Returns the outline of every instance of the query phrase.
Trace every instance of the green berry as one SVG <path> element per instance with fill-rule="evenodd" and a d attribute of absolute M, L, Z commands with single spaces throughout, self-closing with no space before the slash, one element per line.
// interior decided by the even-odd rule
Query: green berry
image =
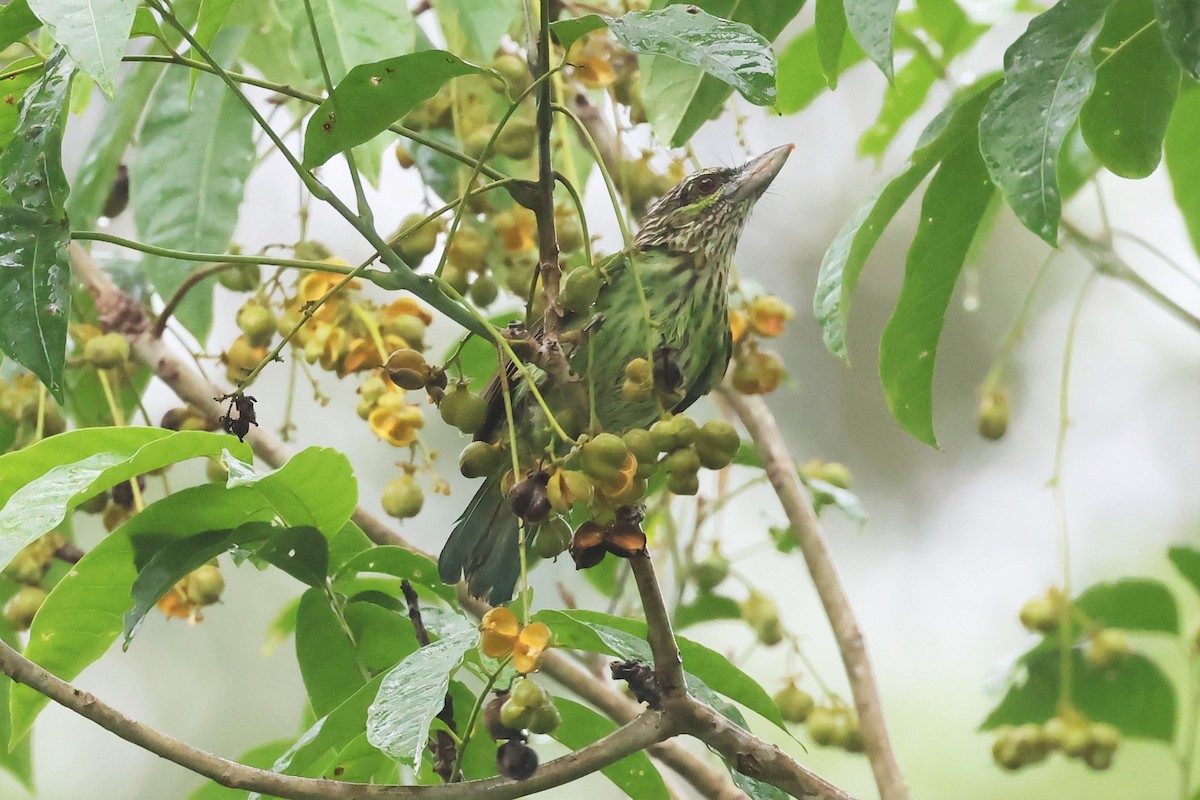
<path fill-rule="evenodd" d="M 724 420 L 714 419 L 701 426 L 696 435 L 695 447 L 702 466 L 709 469 L 721 469 L 731 463 L 740 445 L 740 438 L 735 427 Z"/>
<path fill-rule="evenodd" d="M 238 311 L 235 319 L 237 325 L 251 345 L 255 347 L 264 347 L 270 344 L 276 333 L 277 327 L 275 316 L 268 308 L 254 301 L 248 301 Z"/>
<path fill-rule="evenodd" d="M 472 302 L 476 305 L 482 307 L 488 307 L 497 299 L 499 292 L 499 288 L 495 281 L 488 275 L 481 275 L 472 282 L 470 287 L 469 296 Z"/>
<path fill-rule="evenodd" d="M 439 405 L 439 411 L 444 421 L 467 434 L 474 434 L 482 427 L 486 420 L 488 412 L 488 403 L 483 397 L 471 393 L 464 384 L 460 384 L 444 397 Z"/>
<path fill-rule="evenodd" d="M 815 700 L 811 695 L 795 686 L 793 683 L 789 683 L 775 694 L 773 698 L 784 720 L 790 723 L 804 723 L 815 709 Z"/>
<path fill-rule="evenodd" d="M 1021 609 L 1019 615 L 1021 623 L 1028 629 L 1034 632 L 1047 633 L 1053 632 L 1058 629 L 1059 619 L 1058 610 L 1055 603 L 1047 597 L 1030 599 Z"/>
<path fill-rule="evenodd" d="M 596 481 L 614 478 L 625 464 L 629 451 L 622 438 L 610 433 L 601 433 L 583 444 L 580 451 L 581 469 Z"/>
<path fill-rule="evenodd" d="M 460 471 L 463 476 L 469 478 L 475 478 L 484 477 L 497 471 L 504 462 L 504 452 L 499 445 L 479 441 L 475 441 L 466 446 L 460 455 L 459 462 Z"/>
<path fill-rule="evenodd" d="M 401 519 L 415 517 L 422 508 L 424 499 L 422 490 L 412 475 L 405 473 L 391 480 L 384 488 L 381 499 L 381 504 L 384 510 L 388 515 Z"/>
<path fill-rule="evenodd" d="M 544 689 L 533 679 L 528 677 L 522 677 L 515 682 L 511 691 L 511 701 L 531 710 L 536 709 L 549 701 Z"/>
<path fill-rule="evenodd" d="M 256 264 L 238 264 L 234 265 L 222 264 L 228 268 L 217 273 L 217 281 L 226 289 L 236 292 L 253 292 L 260 284 L 260 267 Z"/>
<path fill-rule="evenodd" d="M 532 709 L 518 703 L 510 696 L 500 707 L 500 723 L 506 727 L 515 730 L 523 730 L 528 726 L 533 714 Z"/>
<path fill-rule="evenodd" d="M 12 595 L 3 607 L 3 617 L 13 630 L 20 631 L 28 630 L 36 614 L 47 597 L 47 593 L 44 589 L 34 586 L 23 586 Z"/>
<path fill-rule="evenodd" d="M 83 356 L 85 360 L 97 368 L 108 369 L 119 367 L 127 363 L 130 355 L 130 346 L 128 340 L 119 333 L 110 333 L 92 337 L 85 343 Z"/>
<path fill-rule="evenodd" d="M 549 734 L 558 728 L 562 721 L 560 713 L 553 703 L 548 700 L 535 710 L 527 726 L 531 733 L 542 734 Z"/>
<path fill-rule="evenodd" d="M 1106 628 L 1097 632 L 1092 638 L 1086 653 L 1087 660 L 1092 664 L 1100 668 L 1106 669 L 1114 667 L 1133 651 L 1125 633 L 1118 629 Z"/>
<path fill-rule="evenodd" d="M 555 518 L 539 526 L 534 541 L 534 547 L 540 557 L 544 559 L 552 559 L 566 551 L 570 545 L 572 534 L 569 524 L 561 518 Z"/>
<path fill-rule="evenodd" d="M 807 718 L 806 727 L 809 736 L 816 745 L 827 746 L 832 744 L 837 733 L 838 721 L 834 709 L 824 706 L 818 706 L 811 710 Z"/>
<path fill-rule="evenodd" d="M 692 568 L 692 578 L 699 590 L 703 592 L 711 592 L 729 576 L 730 562 L 714 547 L 711 553 L 704 559 L 694 564 Z"/>
<path fill-rule="evenodd" d="M 566 310 L 577 313 L 585 313 L 595 302 L 599 294 L 601 282 L 598 272 L 592 267 L 578 267 L 565 275 L 562 281 L 559 298 L 560 302 Z"/>

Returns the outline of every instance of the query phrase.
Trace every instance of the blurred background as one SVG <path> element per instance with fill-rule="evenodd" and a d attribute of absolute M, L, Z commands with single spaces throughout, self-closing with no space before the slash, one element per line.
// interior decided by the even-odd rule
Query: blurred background
<path fill-rule="evenodd" d="M 884 79 L 872 67 L 860 66 L 798 116 L 772 117 L 735 99 L 749 153 L 794 141 L 798 148 L 746 229 L 736 265 L 742 281 L 756 281 L 792 304 L 798 313 L 778 345 L 792 377 L 769 399 L 799 463 L 815 457 L 847 464 L 870 520 L 862 530 L 831 509 L 823 515 L 825 530 L 874 661 L 896 750 L 915 799 L 932 800 L 1035 798 L 1054 800 L 1181 797 L 1176 756 L 1166 745 L 1126 741 L 1107 774 L 1058 757 L 1011 776 L 992 764 L 991 737 L 976 729 L 1001 696 L 1013 659 L 1034 641 L 1016 619 L 1021 604 L 1062 581 L 1064 567 L 1050 491 L 1067 327 L 1072 307 L 1092 267 L 1068 248 L 1055 256 L 1007 375 L 1013 418 L 1006 438 L 988 443 L 975 432 L 978 390 L 1048 250 L 1004 210 L 951 306 L 938 358 L 934 417 L 942 450 L 928 448 L 904 434 L 890 417 L 877 377 L 877 341 L 895 301 L 917 209 L 910 203 L 869 261 L 853 307 L 849 370 L 825 350 L 810 305 L 823 251 L 850 214 L 900 162 L 942 96 L 908 126 L 881 165 L 856 158 L 854 142 L 877 114 Z M 1125 576 L 1158 576 L 1180 587 L 1186 631 L 1196 624 L 1197 600 L 1171 576 L 1164 552 L 1169 543 L 1200 541 L 1200 336 L 1126 285 L 1100 277 L 1083 307 L 1070 383 L 1070 421 L 1063 477 L 1069 514 L 1071 582 L 1077 587 Z M 301 586 L 280 572 L 226 568 L 227 593 L 196 627 L 152 614 L 128 653 L 113 650 L 75 682 L 136 719 L 229 758 L 267 740 L 296 736 L 305 696 L 289 641 L 265 646 L 270 623 Z M 38 798 L 45 800 L 186 798 L 199 780 L 53 705 L 42 715 L 34 737 Z M 784 521 L 772 493 L 760 488 L 739 496 L 708 530 L 742 574 L 775 599 L 824 683 L 846 694 L 838 653 L 801 559 L 764 546 L 768 527 Z M 1136 183 L 1104 175 L 1098 192 L 1085 188 L 1065 213 L 1079 228 L 1097 233 L 1101 201 L 1113 225 L 1152 242 L 1196 276 L 1200 270 L 1162 173 Z M 362 506 L 379 512 L 379 490 L 396 472 L 397 450 L 379 441 L 354 415 L 354 383 L 325 380 L 332 403 L 323 409 L 300 388 L 295 446 L 327 445 L 347 452 L 355 466 Z M 296 238 L 298 182 L 276 158 L 259 169 L 251 182 L 236 237 L 248 250 Z M 404 537 L 435 552 L 472 491 L 455 468 L 461 437 L 435 422 L 422 432 L 454 488 L 449 497 L 428 494 L 425 513 L 400 527 Z M 732 655 L 771 692 L 799 668 L 777 648 L 755 647 L 753 634 L 740 622 L 719 622 L 691 629 L 689 635 Z M 864 799 L 877 796 L 865 758 L 791 741 L 760 719 L 756 727 L 814 770 Z M 381 230 L 388 230 L 422 201 L 417 177 L 386 158 L 381 189 L 371 196 Z M 1145 276 L 1194 312 L 1200 312 L 1200 293 L 1137 246 L 1118 241 L 1118 250 Z M 728 114 L 697 136 L 695 150 L 705 165 L 741 161 L 746 155 Z M 352 263 L 367 252 L 350 228 L 319 208 L 311 221 L 312 236 Z M 567 559 L 535 571 L 537 605 L 556 605 L 558 580 L 577 590 L 582 604 L 595 599 Z M 286 389 L 287 366 L 274 365 L 255 384 L 263 425 L 275 427 Z M 591 223 L 609 253 L 618 246 L 611 210 L 595 180 L 588 190 Z M 991 31 L 971 58 L 990 69 L 1024 24 L 1018 20 Z M 215 354 L 237 335 L 232 318 L 241 298 L 218 288 L 218 321 L 209 348 Z M 83 119 L 72 120 L 66 143 L 69 173 L 101 109 L 98 96 Z M 1134 641 L 1156 653 L 1177 682 L 1185 680 L 1183 655 L 1148 636 Z M 611 784 L 596 778 L 554 796 L 613 797 Z M 146 402 L 154 417 L 177 403 L 163 386 L 154 384 Z M 322 177 L 346 196 L 351 191 L 340 161 L 322 168 Z M 174 485 L 204 480 L 202 463 L 175 468 Z M 25 800 L 26 792 L 0 775 L 0 797 Z M 454 335 L 449 325 L 436 328 L 434 354 Z M 700 421 L 718 413 L 708 400 L 694 411 Z M 809 9 L 780 42 L 812 22 Z M 128 220 L 117 220 L 112 231 L 131 236 Z M 816 683 L 806 674 L 800 685 L 815 693 Z"/>

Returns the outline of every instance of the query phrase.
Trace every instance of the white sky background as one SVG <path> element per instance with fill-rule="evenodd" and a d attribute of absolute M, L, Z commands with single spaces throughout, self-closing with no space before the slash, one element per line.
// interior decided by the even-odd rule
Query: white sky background
<path fill-rule="evenodd" d="M 917 209 L 906 208 L 869 263 L 857 295 L 850 333 L 852 371 L 826 352 L 809 308 L 822 251 L 851 212 L 902 159 L 922 123 L 910 125 L 880 171 L 854 157 L 854 142 L 876 113 L 884 79 L 864 65 L 800 115 L 772 120 L 742 104 L 754 152 L 792 141 L 798 148 L 747 226 L 737 268 L 790 301 L 799 313 L 779 343 L 794 381 L 770 398 L 798 461 L 819 457 L 848 464 L 871 520 L 861 534 L 831 511 L 825 527 L 876 666 L 902 767 L 921 800 L 972 798 L 1118 798 L 1137 785 L 1140 797 L 1173 797 L 1176 777 L 1167 747 L 1124 744 L 1110 776 L 1097 776 L 1060 758 L 1013 778 L 991 767 L 990 739 L 973 732 L 999 692 L 1006 662 L 1032 642 L 1015 618 L 1022 603 L 1060 579 L 1059 549 L 1050 490 L 1063 346 L 1069 312 L 1089 267 L 1069 251 L 1058 258 L 1009 374 L 1014 414 L 1008 437 L 992 445 L 974 434 L 976 391 L 1047 249 L 1004 210 L 980 261 L 979 308 L 966 312 L 959 286 L 939 353 L 934 417 L 943 452 L 933 451 L 902 433 L 887 413 L 876 371 L 877 339 L 895 298 Z M 1200 337 L 1123 283 L 1100 279 L 1083 311 L 1071 384 L 1071 419 L 1065 471 L 1071 530 L 1072 579 L 1079 588 L 1101 579 L 1166 573 L 1165 545 L 1200 540 Z M 301 586 L 279 572 L 227 567 L 227 598 L 196 628 L 152 616 L 127 654 L 114 649 L 76 682 L 137 719 L 225 756 L 298 730 L 304 696 L 289 641 L 268 657 L 261 649 L 268 623 Z M 40 799 L 153 800 L 186 796 L 198 781 L 55 706 L 43 713 L 35 740 Z M 355 383 L 325 382 L 334 404 L 322 410 L 298 388 L 300 444 L 332 446 L 349 453 L 355 466 L 363 506 L 378 511 L 378 495 L 403 453 L 378 441 L 353 411 Z M 779 601 L 787 627 L 803 634 L 809 655 L 832 686 L 844 689 L 836 650 L 800 557 L 765 551 L 736 565 Z M 1106 178 L 1103 197 L 1113 225 L 1154 242 L 1197 277 L 1200 271 L 1162 173 L 1140 183 Z M 277 158 L 253 178 L 236 237 L 249 247 L 296 239 L 295 180 Z M 401 532 L 423 547 L 435 551 L 472 490 L 454 468 L 463 440 L 446 432 L 431 407 L 425 437 L 443 452 L 442 471 L 456 486 L 451 498 L 427 495 L 426 511 Z M 720 539 L 727 553 L 759 542 L 782 518 L 769 491 L 748 492 L 724 513 Z M 421 202 L 415 172 L 404 172 L 388 157 L 374 208 L 384 233 Z M 875 794 L 864 759 L 814 747 L 809 753 L 778 739 L 805 763 L 864 798 Z M 1134 246 L 1120 246 L 1133 265 L 1194 311 L 1200 310 L 1200 294 Z M 346 224 L 321 211 L 313 219 L 313 236 L 353 263 L 367 251 Z M 695 142 L 702 163 L 729 163 L 742 159 L 727 120 L 708 126 Z M 288 367 L 274 364 L 255 387 L 265 425 L 278 425 Z M 714 647 L 743 655 L 752 638 L 739 624 L 721 623 L 689 632 Z M 759 648 L 742 665 L 773 693 L 785 668 L 781 651 Z M 541 603 L 555 603 L 554 582 L 582 585 L 565 559 L 534 573 Z M 238 297 L 219 290 L 213 353 L 232 340 Z M 611 211 L 593 184 L 590 221 L 613 250 Z M 1096 230 L 1096 195 L 1086 188 L 1067 214 L 1087 230 Z M 341 162 L 332 161 L 321 175 L 346 197 L 352 196 Z M 68 165 L 78 160 L 87 122 L 68 131 Z M 159 386 L 148 401 L 155 416 L 175 403 Z M 607 797 L 608 783 L 594 778 L 585 796 Z M 176 487 L 202 472 L 193 468 L 172 473 Z M 0 797 L 24 797 L 0 777 Z M 1183 619 L 1194 625 L 1196 605 L 1189 596 Z M 113 229 L 130 234 L 128 214 Z M 695 416 L 716 413 L 705 403 Z"/>

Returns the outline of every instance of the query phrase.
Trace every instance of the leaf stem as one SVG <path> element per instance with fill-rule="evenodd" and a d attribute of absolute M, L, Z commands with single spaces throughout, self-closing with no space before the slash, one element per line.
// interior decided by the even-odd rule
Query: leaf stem
<path fill-rule="evenodd" d="M 491 673 L 484 687 L 478 696 L 468 716 L 459 741 L 455 759 L 450 773 L 451 777 L 449 782 L 459 782 L 462 776 L 461 771 L 464 754 L 473 736 L 477 719 L 487 697 L 512 657 L 507 655 L 501 662 L 495 671 Z"/>

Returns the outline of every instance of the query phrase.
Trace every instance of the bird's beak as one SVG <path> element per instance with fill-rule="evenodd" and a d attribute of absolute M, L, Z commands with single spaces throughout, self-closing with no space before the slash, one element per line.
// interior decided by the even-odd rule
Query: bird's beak
<path fill-rule="evenodd" d="M 734 180 L 732 190 L 729 197 L 736 202 L 747 200 L 757 200 L 779 172 L 795 146 L 791 143 L 773 149 L 745 163 Z"/>

